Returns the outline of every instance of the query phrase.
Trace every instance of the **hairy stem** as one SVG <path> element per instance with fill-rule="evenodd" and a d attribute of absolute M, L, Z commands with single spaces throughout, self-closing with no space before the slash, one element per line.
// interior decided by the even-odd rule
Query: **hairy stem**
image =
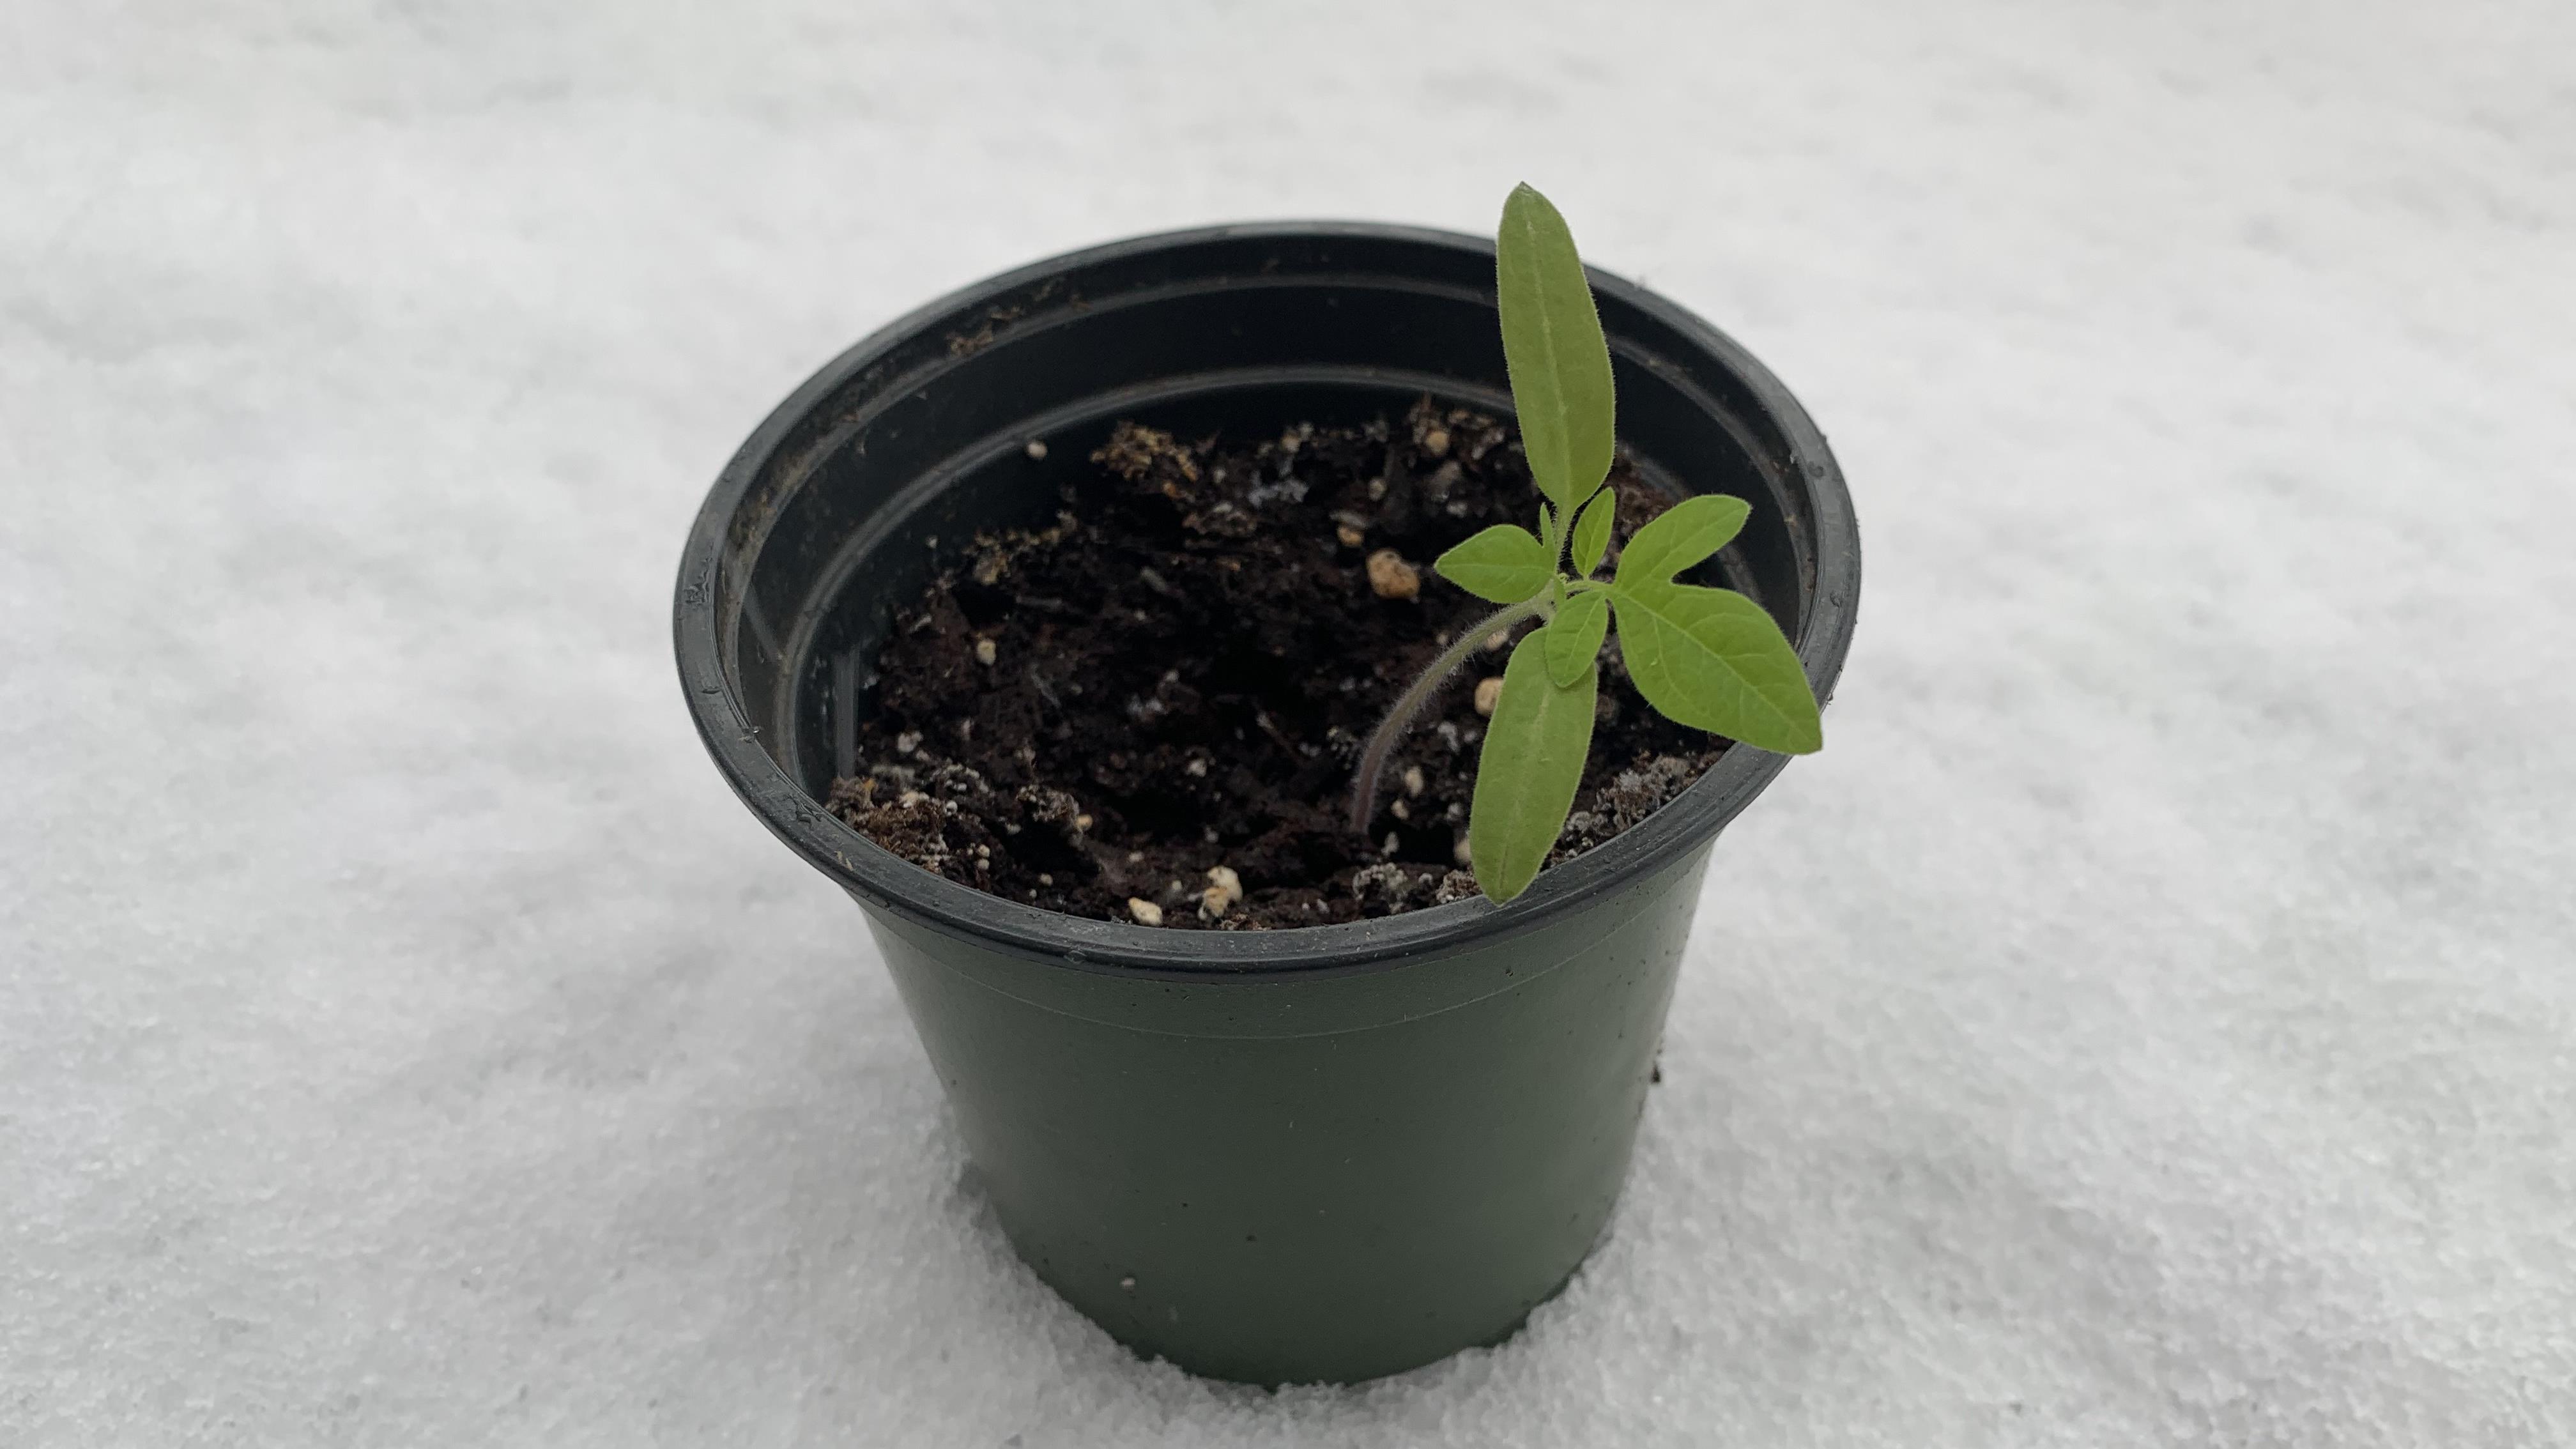
<path fill-rule="evenodd" d="M 1394 749 L 1419 712 L 1446 679 L 1490 636 L 1525 619 L 1549 613 L 1549 596 L 1544 592 L 1532 599 L 1505 607 L 1469 627 L 1406 688 L 1370 737 L 1354 774 L 1349 817 L 1350 828 L 1356 833 L 1367 832 L 1384 771 Z"/>

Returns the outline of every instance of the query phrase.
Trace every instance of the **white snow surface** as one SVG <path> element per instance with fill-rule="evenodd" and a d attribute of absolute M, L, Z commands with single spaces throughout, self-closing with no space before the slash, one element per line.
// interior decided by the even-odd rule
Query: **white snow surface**
<path fill-rule="evenodd" d="M 2576 274 L 2576 6 L 2536 3 L 1385 5 L 14 3 L 0 24 L 0 1442 L 12 1445 L 2113 1445 L 2536 1446 L 2576 1444 Z M 1516 179 L 1551 192 L 1592 258 L 1695 307 L 1768 360 L 1822 421 L 1850 475 L 1868 550 L 1859 632 L 1821 756 L 1798 762 L 1722 840 L 1625 1201 L 1598 1256 L 1514 1341 L 1373 1385 L 1260 1393 L 1135 1360 L 1032 1279 L 969 1186 L 955 1128 L 852 904 L 763 833 L 702 756 L 668 661 L 671 575 L 693 509 L 739 439 L 824 358 L 917 302 L 1010 265 L 1115 236 L 1226 219 L 1343 216 L 1484 229 Z"/>

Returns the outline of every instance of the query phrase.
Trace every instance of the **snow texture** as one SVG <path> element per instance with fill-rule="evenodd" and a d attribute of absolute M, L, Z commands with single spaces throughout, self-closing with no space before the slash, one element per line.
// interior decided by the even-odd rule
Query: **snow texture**
<path fill-rule="evenodd" d="M 2576 1444 L 2576 567 L 2576 6 L 1836 0 L 1804 5 L 1201 5 L 13 4 L 0 15 L 0 478 L 0 1431 L 7 1445 L 2094 1445 L 2527 1446 Z M 921 300 L 1014 263 L 1119 235 L 1230 218 L 1355 215 L 1483 230 L 1519 178 L 1549 190 L 1591 254 L 1731 328 L 1801 392 L 1847 464 L 1869 548 L 1861 627 L 1822 756 L 1799 762 L 1723 841 L 1626 1199 L 1604 1250 L 1519 1338 L 1387 1382 L 1265 1395 L 1137 1361 L 1043 1290 L 1007 1251 L 856 911 L 732 800 L 690 732 L 668 658 L 667 598 L 682 531 L 721 462 L 769 407 L 833 351 Z"/>

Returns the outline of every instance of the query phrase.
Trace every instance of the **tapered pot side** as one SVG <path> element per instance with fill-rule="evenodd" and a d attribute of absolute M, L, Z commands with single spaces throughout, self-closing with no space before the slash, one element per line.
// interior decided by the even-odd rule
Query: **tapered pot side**
<path fill-rule="evenodd" d="M 1712 840 L 1786 762 L 1737 746 L 1670 804 L 1608 844 L 1549 870 L 1506 908 L 1475 899 L 1349 925 L 1274 931 L 1170 932 L 1044 912 L 949 882 L 878 849 L 819 805 L 832 777 L 854 771 L 855 730 L 891 616 L 980 533 L 1044 521 L 1090 481 L 1089 455 L 1123 417 L 1203 433 L 1394 417 L 1423 394 L 1507 414 L 1490 242 L 1445 233 L 1357 224 L 1268 224 L 1153 236 L 1061 257 L 976 285 L 896 322 L 818 371 L 764 422 L 725 469 L 696 521 L 679 574 L 674 642 L 700 736 L 735 789 L 772 831 L 856 898 L 946 1090 L 999 1221 L 1040 1277 L 1127 1344 L 1204 1374 L 1262 1383 L 1372 1378 L 1506 1335 L 1580 1264 L 1615 1204 Z M 1652 485 L 1746 497 L 1753 520 L 1718 560 L 1729 584 L 1762 602 L 1796 644 L 1818 698 L 1828 698 L 1852 631 L 1860 558 L 1848 496 L 1822 436 L 1776 378 L 1719 331 L 1641 288 L 1593 274 L 1618 384 L 1622 443 Z"/>

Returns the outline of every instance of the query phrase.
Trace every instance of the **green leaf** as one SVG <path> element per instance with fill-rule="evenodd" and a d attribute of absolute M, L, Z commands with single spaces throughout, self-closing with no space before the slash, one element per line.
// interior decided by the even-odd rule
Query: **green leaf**
<path fill-rule="evenodd" d="M 1768 613 L 1738 592 L 1666 582 L 1628 583 L 1624 558 L 1621 581 L 1612 587 L 1623 656 L 1630 677 L 1650 705 L 1674 721 L 1762 748 L 1792 754 L 1814 752 L 1822 745 L 1819 710 L 1798 657 Z"/>
<path fill-rule="evenodd" d="M 1670 581 L 1676 574 L 1709 558 L 1739 533 L 1751 511 L 1747 502 L 1737 497 L 1702 494 L 1683 500 L 1639 529 L 1625 545 L 1614 577 L 1618 586 L 1631 587 Z"/>
<path fill-rule="evenodd" d="M 1556 573 L 1543 543 L 1526 530 L 1510 525 L 1493 525 L 1448 550 L 1434 561 L 1433 568 L 1443 577 L 1471 593 L 1500 605 L 1524 602 L 1545 588 Z"/>
<path fill-rule="evenodd" d="M 1578 511 L 1572 533 L 1573 564 L 1577 577 L 1588 577 L 1597 569 L 1606 551 L 1616 510 L 1615 491 L 1605 485 Z"/>
<path fill-rule="evenodd" d="M 1607 593 L 1596 589 L 1578 593 L 1564 600 L 1553 621 L 1544 629 L 1549 676 L 1558 688 L 1570 687 L 1599 653 L 1607 635 L 1609 616 Z"/>
<path fill-rule="evenodd" d="M 1552 204 L 1524 183 L 1507 197 L 1497 237 L 1498 301 L 1508 375 L 1526 457 L 1540 492 L 1565 510 L 1589 495 L 1606 475 L 1613 454 L 1614 404 L 1610 359 L 1591 292 L 1568 227 Z"/>
<path fill-rule="evenodd" d="M 1570 687 L 1558 688 L 1549 677 L 1544 656 L 1550 625 L 1525 636 L 1513 650 L 1480 754 L 1471 807 L 1469 841 L 1474 874 L 1482 892 L 1498 903 L 1517 897 L 1537 874 L 1561 833 L 1580 783 L 1592 735 L 1599 671 L 1587 666 Z"/>

